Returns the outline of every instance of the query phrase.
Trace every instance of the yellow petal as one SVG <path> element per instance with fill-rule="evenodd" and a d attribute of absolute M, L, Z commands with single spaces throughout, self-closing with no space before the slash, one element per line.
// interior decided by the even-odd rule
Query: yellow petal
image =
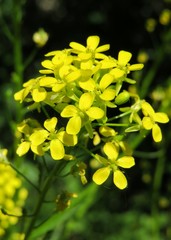
<path fill-rule="evenodd" d="M 108 73 L 104 75 L 101 79 L 99 85 L 101 90 L 103 91 L 105 89 L 113 82 L 114 76 Z"/>
<path fill-rule="evenodd" d="M 143 117 L 142 122 L 143 127 L 147 130 L 153 129 L 152 128 L 154 123 L 151 119 L 150 117 Z"/>
<path fill-rule="evenodd" d="M 99 44 L 100 40 L 101 39 L 97 36 L 91 36 L 87 38 L 87 48 L 93 50 L 95 50 Z"/>
<path fill-rule="evenodd" d="M 44 123 L 44 127 L 50 132 L 56 131 L 55 130 L 55 128 L 57 124 L 58 120 L 56 117 L 52 117 L 51 119 L 47 119 Z"/>
<path fill-rule="evenodd" d="M 81 95 L 79 102 L 79 108 L 84 111 L 85 111 L 90 108 L 94 100 L 94 97 L 92 93 L 85 93 Z"/>
<path fill-rule="evenodd" d="M 170 120 L 169 119 L 166 113 L 158 112 L 156 114 L 155 112 L 154 119 L 155 121 L 161 123 L 166 123 Z"/>
<path fill-rule="evenodd" d="M 18 147 L 16 151 L 16 153 L 20 156 L 22 156 L 28 152 L 30 147 L 30 142 L 26 141 L 25 141 L 21 143 Z"/>
<path fill-rule="evenodd" d="M 78 109 L 73 105 L 69 105 L 65 107 L 61 113 L 61 116 L 64 117 L 72 117 L 78 114 Z"/>
<path fill-rule="evenodd" d="M 75 116 L 71 118 L 70 118 L 67 124 L 66 131 L 68 134 L 74 135 L 78 134 L 81 128 L 81 120 L 80 116 Z"/>
<path fill-rule="evenodd" d="M 114 170 L 113 180 L 114 184 L 120 189 L 122 190 L 123 189 L 127 187 L 127 180 L 125 176 L 120 170 L 116 170 L 115 172 Z"/>
<path fill-rule="evenodd" d="M 99 119 L 103 118 L 104 114 L 104 111 L 101 109 L 97 107 L 91 107 L 90 109 L 86 111 L 86 114 L 92 119 Z"/>
<path fill-rule="evenodd" d="M 60 92 L 66 85 L 66 83 L 60 82 L 62 83 L 57 83 L 52 87 L 52 91 L 55 92 Z"/>
<path fill-rule="evenodd" d="M 133 157 L 129 156 L 125 156 L 120 158 L 117 160 L 117 165 L 124 168 L 130 168 L 135 165 L 135 162 Z"/>
<path fill-rule="evenodd" d="M 30 91 L 30 89 L 29 88 L 25 88 L 19 91 L 14 94 L 14 99 L 17 101 L 23 102 L 23 101 L 29 93 Z"/>
<path fill-rule="evenodd" d="M 42 66 L 48 69 L 53 69 L 54 67 L 54 66 L 50 60 L 45 60 L 41 62 Z"/>
<path fill-rule="evenodd" d="M 99 96 L 102 100 L 106 101 L 110 101 L 114 99 L 115 97 L 116 91 L 113 89 L 107 88 L 109 89 L 105 89 L 103 93 Z"/>
<path fill-rule="evenodd" d="M 68 134 L 64 131 L 62 131 L 57 134 L 58 139 L 62 142 L 67 146 L 74 146 L 76 145 L 78 140 L 76 135 L 72 135 Z"/>
<path fill-rule="evenodd" d="M 107 142 L 104 146 L 103 148 L 104 152 L 110 160 L 116 160 L 118 156 L 118 148 L 111 142 Z"/>
<path fill-rule="evenodd" d="M 39 82 L 39 85 L 42 86 L 51 87 L 57 82 L 56 78 L 52 77 L 42 77 Z"/>
<path fill-rule="evenodd" d="M 44 152 L 41 145 L 35 146 L 36 145 L 31 145 L 31 148 L 32 152 L 33 152 L 38 155 L 41 156 L 45 155 L 44 154 Z"/>
<path fill-rule="evenodd" d="M 93 178 L 92 178 L 94 182 L 98 185 L 100 185 L 104 183 L 106 181 L 110 174 L 110 170 L 111 171 L 109 167 L 103 167 L 105 168 L 101 168 L 96 171 L 93 175 Z"/>
<path fill-rule="evenodd" d="M 78 80 L 80 78 L 81 74 L 80 70 L 76 70 L 78 71 L 74 71 L 68 74 L 65 78 L 67 82 L 72 82 Z"/>
<path fill-rule="evenodd" d="M 141 70 L 144 66 L 144 64 L 134 64 L 132 65 L 131 65 L 127 68 L 131 71 Z"/>
<path fill-rule="evenodd" d="M 126 66 L 126 65 L 130 60 L 132 56 L 133 55 L 129 52 L 121 50 L 118 55 L 118 64 L 121 66 Z"/>
<path fill-rule="evenodd" d="M 81 61 L 87 61 L 92 57 L 92 53 L 82 52 L 79 54 L 78 55 L 79 59 L 81 59 Z"/>
<path fill-rule="evenodd" d="M 45 129 L 41 129 L 34 132 L 34 133 L 30 135 L 29 139 L 33 145 L 37 146 L 41 144 L 46 140 L 49 135 L 48 131 L 44 130 Z"/>
<path fill-rule="evenodd" d="M 90 59 L 86 61 L 82 61 L 80 66 L 81 70 L 88 70 L 92 69 L 93 63 L 92 59 Z"/>
<path fill-rule="evenodd" d="M 120 78 L 124 76 L 125 73 L 126 72 L 118 68 L 114 68 L 114 69 L 110 71 L 110 75 L 111 73 L 114 77 L 114 81 L 115 81 Z"/>
<path fill-rule="evenodd" d="M 105 59 L 100 62 L 101 66 L 101 69 L 106 69 L 116 67 L 116 60 L 112 58 L 107 58 Z"/>
<path fill-rule="evenodd" d="M 50 143 L 50 151 L 51 155 L 54 160 L 60 160 L 64 157 L 65 153 L 65 150 L 63 145 L 60 141 L 60 140 L 57 139 L 53 139 Z"/>
<path fill-rule="evenodd" d="M 39 102 L 44 101 L 47 95 L 47 93 L 45 89 L 43 88 L 39 88 L 37 89 L 33 89 L 32 94 L 33 99 L 35 102 Z"/>
<path fill-rule="evenodd" d="M 106 44 L 104 45 L 103 45 L 97 48 L 96 51 L 97 52 L 102 52 L 106 51 L 110 49 L 110 44 Z"/>
<path fill-rule="evenodd" d="M 89 91 L 94 91 L 94 90 L 96 86 L 95 81 L 92 79 L 90 79 L 86 81 L 79 81 L 79 86 L 83 89 Z"/>
<path fill-rule="evenodd" d="M 76 42 L 72 42 L 68 45 L 75 50 L 77 51 L 75 52 L 82 52 L 86 51 L 86 48 L 82 45 Z"/>
<path fill-rule="evenodd" d="M 154 116 L 155 112 L 153 108 L 152 107 L 148 102 L 144 101 L 143 103 L 142 101 L 141 107 L 142 105 L 142 110 L 144 115 L 147 116 L 147 115 Z"/>
<path fill-rule="evenodd" d="M 160 127 L 156 124 L 154 124 L 152 130 L 152 135 L 155 142 L 160 142 L 162 139 L 162 133 Z"/>
<path fill-rule="evenodd" d="M 114 129 L 111 128 L 107 126 L 101 126 L 99 129 L 100 134 L 101 134 L 106 137 L 115 136 L 117 134 Z"/>

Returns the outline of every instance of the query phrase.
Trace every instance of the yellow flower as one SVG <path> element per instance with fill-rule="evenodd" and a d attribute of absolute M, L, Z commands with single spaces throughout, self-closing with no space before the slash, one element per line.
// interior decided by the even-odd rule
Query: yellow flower
<path fill-rule="evenodd" d="M 113 174 L 113 182 L 119 189 L 123 189 L 127 187 L 127 180 L 124 174 L 120 169 L 120 167 L 123 168 L 130 168 L 135 165 L 134 158 L 131 156 L 125 156 L 118 158 L 119 152 L 118 153 L 118 148 L 112 142 L 108 142 L 104 145 L 103 150 L 105 154 L 106 154 L 108 158 L 101 157 L 100 155 L 96 154 L 96 159 L 101 162 L 104 166 L 96 171 L 93 176 L 93 180 L 96 184 L 100 185 L 104 183 L 107 180 L 112 170 Z"/>
<path fill-rule="evenodd" d="M 40 128 L 40 125 L 36 120 L 32 119 L 27 119 L 18 124 L 17 128 L 19 132 L 23 134 L 23 136 L 21 140 L 21 142 L 18 147 L 16 151 L 16 152 L 20 157 L 26 154 L 29 150 L 31 148 L 34 153 L 41 156 L 42 154 L 43 156 L 44 152 L 41 147 L 41 146 L 36 147 L 32 145 L 32 144 L 29 138 L 30 138 L 30 135 L 35 131 Z"/>
<path fill-rule="evenodd" d="M 65 65 L 66 66 L 71 65 L 74 59 L 74 57 L 70 55 L 70 51 L 66 49 L 67 50 L 59 51 L 54 51 L 49 53 L 45 55 L 46 57 L 53 56 L 52 60 L 45 60 L 41 62 L 42 65 L 45 69 L 39 71 L 40 73 L 45 74 L 54 74 L 55 77 L 58 77 L 59 75 L 59 71 L 61 67 Z"/>
<path fill-rule="evenodd" d="M 42 148 L 46 151 L 50 149 L 50 153 L 53 159 L 56 160 L 60 160 L 64 158 L 65 154 L 65 152 L 64 145 L 69 146 L 74 146 L 77 142 L 77 137 L 74 135 L 70 135 L 64 131 L 62 130 L 56 130 L 56 128 L 58 120 L 56 117 L 52 117 L 51 119 L 47 119 L 44 123 L 44 125 L 45 129 L 41 128 L 35 131 L 29 138 L 31 145 L 32 150 L 34 151 L 34 148 L 37 148 L 43 144 Z"/>
<path fill-rule="evenodd" d="M 98 107 L 92 105 L 94 101 L 94 95 L 91 93 L 83 93 L 80 98 L 79 100 L 78 107 L 71 105 L 66 106 L 61 113 L 61 116 L 65 118 L 70 118 L 67 124 L 66 128 L 66 132 L 69 134 L 77 134 L 79 133 L 82 126 L 82 125 L 88 121 L 92 121 L 96 119 L 100 119 L 103 118 L 104 114 L 104 111 Z"/>
<path fill-rule="evenodd" d="M 34 102 L 41 102 L 45 100 L 47 96 L 47 92 L 46 92 L 45 88 L 41 87 L 39 83 L 41 77 L 39 77 L 35 79 L 31 79 L 23 84 L 23 89 L 19 91 L 14 94 L 14 98 L 16 101 L 20 101 L 21 104 L 25 99 L 27 97 L 29 97 L 29 93 L 30 93 Z"/>
<path fill-rule="evenodd" d="M 99 36 L 89 36 L 87 39 L 87 45 L 86 47 L 81 44 L 76 42 L 71 42 L 70 45 L 71 49 L 72 47 L 72 52 L 78 54 L 78 57 L 82 60 L 88 61 L 90 59 L 94 58 L 101 59 L 106 58 L 106 55 L 102 54 L 101 52 L 107 51 L 110 47 L 110 45 L 108 44 L 103 45 L 99 47 L 98 47 L 100 40 Z"/>
<path fill-rule="evenodd" d="M 142 120 L 142 126 L 147 130 L 151 130 L 152 128 L 152 135 L 155 142 L 160 142 L 162 139 L 162 133 L 160 128 L 158 124 L 159 123 L 166 123 L 170 120 L 169 119 L 166 113 L 160 112 L 155 112 L 151 105 L 147 102 L 145 101 L 143 102 L 142 103 L 142 109 L 144 116 Z"/>
<path fill-rule="evenodd" d="M 120 51 L 119 51 L 117 63 L 117 67 L 115 70 L 115 67 L 112 71 L 113 74 L 118 72 L 118 69 L 122 70 L 120 71 L 120 75 L 124 75 L 130 73 L 130 71 L 142 70 L 140 69 L 142 69 L 144 65 L 139 63 L 140 64 L 132 64 L 131 66 L 129 62 L 132 57 L 132 54 L 131 53 L 127 51 L 122 50 Z"/>

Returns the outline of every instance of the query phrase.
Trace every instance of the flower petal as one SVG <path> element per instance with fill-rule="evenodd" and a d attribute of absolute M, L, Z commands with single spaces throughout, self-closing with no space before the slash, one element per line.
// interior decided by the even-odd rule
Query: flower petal
<path fill-rule="evenodd" d="M 131 71 L 135 71 L 140 70 L 144 67 L 144 64 L 134 64 L 132 65 L 131 65 L 127 68 Z"/>
<path fill-rule="evenodd" d="M 51 155 L 54 160 L 60 160 L 64 157 L 65 153 L 65 150 L 63 145 L 60 141 L 60 140 L 57 139 L 53 139 L 50 143 L 50 151 Z"/>
<path fill-rule="evenodd" d="M 43 88 L 35 88 L 37 89 L 33 89 L 32 94 L 33 99 L 35 102 L 39 102 L 44 101 L 47 95 L 47 93 L 45 89 Z"/>
<path fill-rule="evenodd" d="M 65 118 L 68 117 L 66 118 L 71 117 L 72 117 L 76 115 L 77 115 L 78 111 L 78 109 L 73 105 L 69 105 L 65 107 L 61 113 L 61 116 Z"/>
<path fill-rule="evenodd" d="M 102 91 L 108 87 L 113 81 L 114 77 L 112 74 L 106 73 L 108 74 L 106 74 L 102 77 L 100 81 L 99 86 Z"/>
<path fill-rule="evenodd" d="M 110 160 L 116 160 L 118 156 L 118 148 L 111 142 L 107 142 L 104 146 L 103 148 L 104 152 Z"/>
<path fill-rule="evenodd" d="M 147 115 L 154 116 L 155 112 L 153 108 L 152 107 L 148 102 L 144 101 L 143 103 L 142 101 L 141 107 L 142 105 L 142 110 L 144 115 L 147 116 Z"/>
<path fill-rule="evenodd" d="M 121 66 L 126 66 L 126 65 L 130 60 L 132 56 L 133 55 L 129 52 L 121 50 L 118 55 L 118 64 Z"/>
<path fill-rule="evenodd" d="M 160 127 L 159 128 L 158 124 L 154 124 L 152 130 L 152 135 L 155 142 L 160 142 L 162 139 L 162 133 Z"/>
<path fill-rule="evenodd" d="M 100 185 L 104 183 L 106 181 L 110 174 L 110 170 L 111 171 L 109 167 L 103 167 L 105 168 L 101 168 L 96 171 L 93 175 L 93 178 L 92 178 L 94 182 L 98 185 Z"/>
<path fill-rule="evenodd" d="M 29 139 L 33 145 L 37 146 L 41 144 L 46 140 L 49 135 L 48 131 L 43 129 L 39 129 L 41 130 L 37 130 L 32 134 L 30 135 Z"/>
<path fill-rule="evenodd" d="M 155 112 L 154 119 L 155 121 L 161 123 L 166 123 L 170 120 L 169 119 L 166 113 L 158 112 L 156 114 Z"/>
<path fill-rule="evenodd" d="M 66 132 L 69 134 L 74 135 L 78 134 L 81 128 L 81 120 L 80 116 L 75 116 L 71 118 L 70 118 L 67 124 L 66 128 Z"/>
<path fill-rule="evenodd" d="M 92 119 L 99 119 L 103 118 L 104 114 L 104 111 L 101 109 L 97 107 L 91 107 L 90 109 L 86 111 L 86 114 Z"/>
<path fill-rule="evenodd" d="M 114 129 L 111 128 L 107 126 L 101 126 L 99 129 L 100 134 L 106 137 L 116 136 L 115 135 L 117 134 Z"/>
<path fill-rule="evenodd" d="M 54 132 L 55 130 L 56 124 L 57 126 L 58 119 L 55 117 L 50 118 L 52 119 L 47 119 L 44 123 L 44 127 L 50 132 Z"/>
<path fill-rule="evenodd" d="M 99 46 L 96 50 L 96 52 L 100 53 L 98 52 L 103 52 L 109 50 L 110 48 L 110 44 L 103 44 L 105 45 Z"/>
<path fill-rule="evenodd" d="M 81 81 L 79 82 L 79 86 L 83 89 L 89 91 L 94 91 L 94 90 L 96 86 L 95 81 L 92 79 L 90 79 L 86 81 Z"/>
<path fill-rule="evenodd" d="M 76 42 L 72 42 L 68 45 L 72 48 L 74 49 L 72 50 L 75 50 L 77 52 L 82 52 L 86 51 L 86 49 L 83 45 Z"/>
<path fill-rule="evenodd" d="M 93 50 L 95 50 L 99 44 L 100 40 L 99 36 L 89 36 L 87 39 L 87 48 Z"/>
<path fill-rule="evenodd" d="M 28 152 L 30 147 L 30 142 L 26 141 L 25 141 L 21 143 L 18 147 L 16 151 L 16 153 L 20 156 L 22 156 Z"/>
<path fill-rule="evenodd" d="M 31 144 L 31 148 L 32 152 L 40 156 L 43 156 L 44 154 L 44 152 L 42 148 L 42 145 L 34 146 L 36 145 Z"/>
<path fill-rule="evenodd" d="M 135 165 L 135 162 L 133 157 L 129 156 L 125 156 L 120 158 L 117 160 L 117 165 L 124 168 L 130 168 Z"/>
<path fill-rule="evenodd" d="M 79 108 L 84 111 L 85 111 L 90 108 L 94 100 L 94 97 L 92 93 L 85 93 L 81 95 L 79 102 Z"/>
<path fill-rule="evenodd" d="M 113 89 L 108 88 L 104 90 L 104 91 L 100 96 L 101 99 L 105 101 L 110 101 L 114 99 L 115 97 L 116 91 Z"/>
<path fill-rule="evenodd" d="M 58 139 L 62 142 L 67 146 L 75 146 L 77 144 L 78 140 L 76 135 L 67 134 L 65 131 L 62 131 L 57 134 Z"/>
<path fill-rule="evenodd" d="M 120 170 L 116 170 L 114 173 L 113 178 L 113 182 L 118 188 L 122 190 L 123 189 L 127 187 L 127 180 L 125 176 Z"/>
<path fill-rule="evenodd" d="M 153 129 L 152 128 L 154 123 L 151 119 L 150 117 L 143 117 L 142 122 L 143 127 L 147 130 Z"/>
<path fill-rule="evenodd" d="M 42 77 L 39 82 L 40 87 L 41 86 L 48 87 L 52 87 L 57 81 L 57 79 L 53 77 Z"/>

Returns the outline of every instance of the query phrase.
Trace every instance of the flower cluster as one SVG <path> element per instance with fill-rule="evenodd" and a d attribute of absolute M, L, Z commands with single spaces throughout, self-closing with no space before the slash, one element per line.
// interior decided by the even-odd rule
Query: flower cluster
<path fill-rule="evenodd" d="M 7 155 L 7 150 L 5 149 L 1 149 L 0 152 L 0 204 L 0 236 L 4 235 L 6 231 L 6 229 L 13 225 L 15 225 L 18 221 L 18 217 L 16 216 L 21 216 L 22 214 L 22 208 L 24 204 L 28 194 L 27 190 L 23 187 L 22 188 L 22 183 L 20 179 L 18 177 L 16 173 L 8 163 L 6 160 L 7 158 L 6 153 Z M 4 161 L 5 158 L 5 163 Z"/>
<path fill-rule="evenodd" d="M 107 159 L 97 154 L 93 155 L 104 166 L 95 172 L 92 179 L 98 184 L 102 184 L 108 177 L 112 170 L 114 174 L 114 184 L 122 190 L 127 186 L 127 182 L 121 168 L 131 168 L 134 164 L 134 158 L 125 151 L 119 152 L 126 146 L 121 139 L 125 137 L 131 132 L 143 130 L 152 130 L 153 138 L 155 142 L 159 142 L 163 139 L 158 123 L 164 123 L 168 122 L 168 118 L 166 114 L 162 113 L 155 113 L 151 105 L 137 95 L 130 92 L 125 86 L 136 83 L 136 81 L 128 77 L 131 71 L 141 70 L 144 64 L 129 64 L 132 54 L 127 51 L 121 50 L 116 59 L 103 53 L 109 49 L 109 44 L 99 46 L 100 38 L 97 36 L 91 36 L 87 38 L 86 46 L 76 42 L 71 42 L 68 49 L 53 51 L 45 55 L 48 58 L 41 62 L 43 68 L 39 72 L 39 76 L 28 81 L 23 84 L 23 88 L 14 95 L 15 101 L 26 102 L 30 110 L 38 109 L 39 113 L 42 108 L 46 115 L 43 125 L 32 119 L 27 119 L 18 125 L 18 131 L 22 134 L 21 142 L 18 147 L 17 154 L 21 156 L 27 153 L 30 149 L 36 155 L 42 156 L 49 152 L 53 160 L 61 160 L 66 159 L 71 160 L 75 159 L 73 148 L 83 145 L 87 148 L 87 141 L 93 139 L 95 145 L 101 144 L 100 147 L 107 157 Z M 48 119 L 47 117 L 49 106 L 52 110 Z M 123 122 L 118 122 L 122 117 L 126 117 Z M 118 127 L 116 133 L 115 126 Z M 118 132 L 120 126 L 122 130 Z M 112 128 L 108 128 L 109 124 Z M 98 136 L 102 136 L 103 140 Z"/>

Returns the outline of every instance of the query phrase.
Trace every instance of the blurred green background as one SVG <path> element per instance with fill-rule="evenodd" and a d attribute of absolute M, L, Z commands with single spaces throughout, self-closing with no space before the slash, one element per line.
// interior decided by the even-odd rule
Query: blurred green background
<path fill-rule="evenodd" d="M 159 23 L 160 15 L 164 9 L 171 9 L 171 1 L 157 0 L 97 0 L 22 0 L 0 0 L 0 107 L 0 147 L 9 149 L 9 155 L 11 159 L 15 159 L 15 149 L 16 145 L 15 134 L 16 123 L 22 120 L 23 114 L 21 106 L 13 101 L 13 94 L 21 88 L 23 82 L 35 76 L 40 68 L 40 63 L 46 53 L 55 50 L 68 48 L 69 42 L 74 41 L 85 44 L 86 38 L 91 35 L 100 35 L 101 44 L 109 43 L 111 47 L 108 54 L 116 58 L 119 50 L 130 51 L 133 55 L 132 62 L 136 62 L 139 54 L 143 51 L 149 56 L 141 76 L 134 76 L 140 79 L 138 83 L 138 90 L 140 94 L 150 100 L 157 109 L 161 109 L 171 116 L 171 74 L 170 70 L 171 58 L 171 21 L 166 25 Z M 150 136 L 136 148 L 134 154 L 136 161 L 136 166 L 127 173 L 129 188 L 121 192 L 109 183 L 100 187 L 91 189 L 91 184 L 87 186 L 81 186 L 78 179 L 66 179 L 63 184 L 70 191 L 86 191 L 81 201 L 82 205 L 78 210 L 70 214 L 58 224 L 54 233 L 49 232 L 44 239 L 65 240 L 91 240 L 95 239 L 104 240 L 167 240 L 171 239 L 171 165 L 170 160 L 171 148 L 171 130 L 170 123 L 163 127 L 163 143 L 154 145 Z M 37 49 L 32 39 L 33 34 L 41 27 L 49 34 L 49 40 L 43 48 Z M 154 31 L 147 31 L 147 20 L 151 18 L 156 21 L 154 25 Z M 145 87 L 142 81 L 146 78 L 150 80 Z M 88 180 L 91 182 L 91 172 Z"/>

